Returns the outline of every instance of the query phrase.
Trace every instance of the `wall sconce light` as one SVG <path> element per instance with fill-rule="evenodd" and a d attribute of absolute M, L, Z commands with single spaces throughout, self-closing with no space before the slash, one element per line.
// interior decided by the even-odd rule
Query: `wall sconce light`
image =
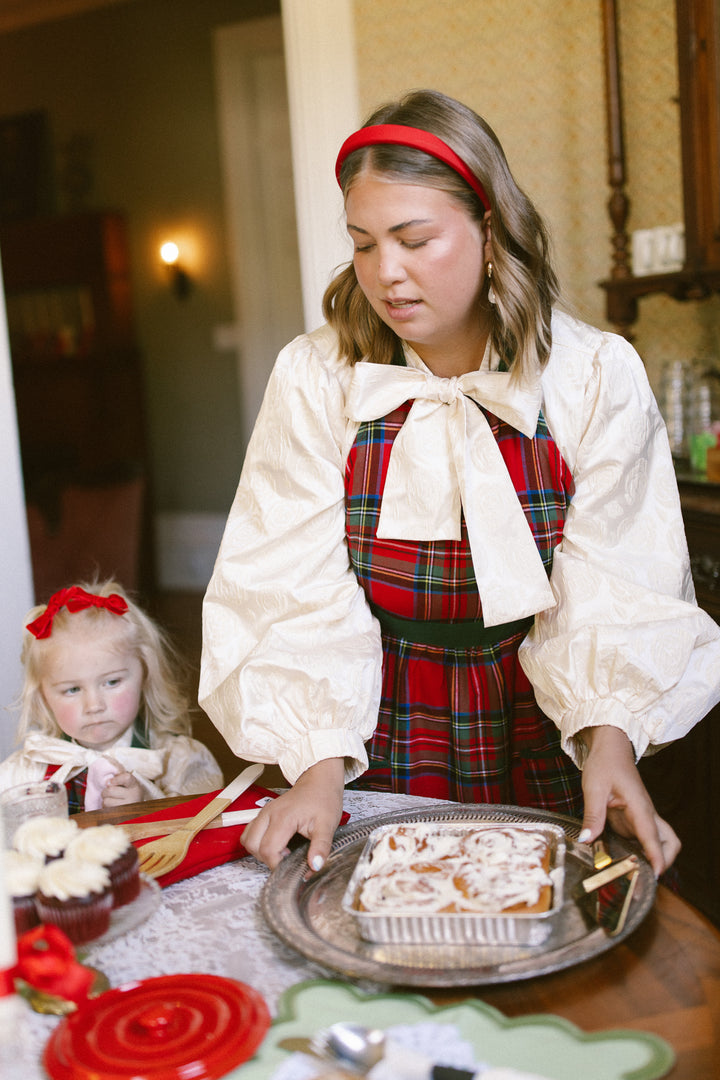
<path fill-rule="evenodd" d="M 172 289 L 178 299 L 183 300 L 188 297 L 192 289 L 192 280 L 188 273 L 179 262 L 179 249 L 176 243 L 169 241 L 162 244 L 160 251 L 160 256 L 168 271 Z"/>

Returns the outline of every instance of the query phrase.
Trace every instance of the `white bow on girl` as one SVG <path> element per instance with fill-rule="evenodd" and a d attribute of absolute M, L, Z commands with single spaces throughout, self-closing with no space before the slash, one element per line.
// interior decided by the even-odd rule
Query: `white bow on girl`
<path fill-rule="evenodd" d="M 83 747 L 76 743 L 37 732 L 30 732 L 25 739 L 24 751 L 30 759 L 41 763 L 59 765 L 58 770 L 52 775 L 60 784 L 87 767 L 89 772 L 88 782 L 90 804 L 97 801 L 97 786 L 102 780 L 101 776 L 94 776 L 90 785 L 90 769 L 95 762 L 108 760 L 101 751 Z M 152 793 L 155 789 L 150 782 L 162 775 L 164 768 L 165 751 L 127 746 L 114 746 L 108 753 L 113 760 L 130 772 Z M 98 805 L 89 805 L 87 791 L 84 809 L 98 809 Z"/>

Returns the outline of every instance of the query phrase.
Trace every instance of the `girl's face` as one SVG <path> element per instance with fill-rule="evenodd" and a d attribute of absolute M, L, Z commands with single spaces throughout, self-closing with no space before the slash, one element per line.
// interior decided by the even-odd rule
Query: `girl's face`
<path fill-rule="evenodd" d="M 442 376 L 458 375 L 476 368 L 482 359 L 488 326 L 480 300 L 486 260 L 491 257 L 488 225 L 473 219 L 465 209 L 446 192 L 431 187 L 399 182 L 369 171 L 361 175 L 353 184 L 346 197 L 347 228 L 354 242 L 354 267 L 360 287 L 378 316 L 416 351 L 434 373 Z"/>
<path fill-rule="evenodd" d="M 59 633 L 56 640 L 49 643 L 39 686 L 48 707 L 62 731 L 83 746 L 101 751 L 112 745 L 133 723 L 139 712 L 144 678 L 141 661 L 116 635 L 96 629 L 78 628 Z"/>

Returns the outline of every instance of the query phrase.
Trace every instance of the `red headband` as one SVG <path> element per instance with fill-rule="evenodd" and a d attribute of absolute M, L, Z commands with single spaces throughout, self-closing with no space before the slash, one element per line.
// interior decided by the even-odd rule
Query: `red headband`
<path fill-rule="evenodd" d="M 117 615 L 121 615 L 128 611 L 128 605 L 124 598 L 114 593 L 106 597 L 92 594 L 79 587 L 74 586 L 57 591 L 49 600 L 45 612 L 25 627 L 37 638 L 44 639 L 51 635 L 55 615 L 65 606 L 72 614 L 91 607 L 103 608 Z"/>
<path fill-rule="evenodd" d="M 490 202 L 480 181 L 461 158 L 440 138 L 426 131 L 409 126 L 393 124 L 381 124 L 363 127 L 348 137 L 342 145 L 336 161 L 336 176 L 339 184 L 341 167 L 348 155 L 363 147 L 380 144 L 388 144 L 406 146 L 421 150 L 442 161 L 459 174 L 477 194 L 486 211 L 490 209 Z"/>

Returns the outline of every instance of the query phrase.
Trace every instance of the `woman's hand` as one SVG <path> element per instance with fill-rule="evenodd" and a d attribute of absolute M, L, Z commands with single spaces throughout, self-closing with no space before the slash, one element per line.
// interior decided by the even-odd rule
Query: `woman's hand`
<path fill-rule="evenodd" d="M 588 750 L 582 778 L 585 807 L 581 842 L 593 842 L 601 833 L 607 820 L 615 832 L 622 836 L 638 839 L 657 877 L 671 865 L 681 848 L 680 841 L 671 826 L 658 815 L 636 767 L 631 742 L 620 728 L 604 726 L 584 729 L 580 734 Z"/>
<path fill-rule="evenodd" d="M 108 779 L 102 792 L 103 808 L 106 809 L 111 807 L 143 801 L 145 796 L 143 787 L 131 772 L 123 769 Z"/>
<path fill-rule="evenodd" d="M 310 840 L 308 863 L 312 870 L 320 870 L 329 854 L 334 834 L 342 816 L 344 783 L 344 759 L 332 758 L 318 762 L 303 773 L 289 790 L 266 804 L 255 819 L 247 826 L 242 835 L 242 842 L 247 851 L 273 869 L 289 852 L 288 844 L 296 832 Z"/>

